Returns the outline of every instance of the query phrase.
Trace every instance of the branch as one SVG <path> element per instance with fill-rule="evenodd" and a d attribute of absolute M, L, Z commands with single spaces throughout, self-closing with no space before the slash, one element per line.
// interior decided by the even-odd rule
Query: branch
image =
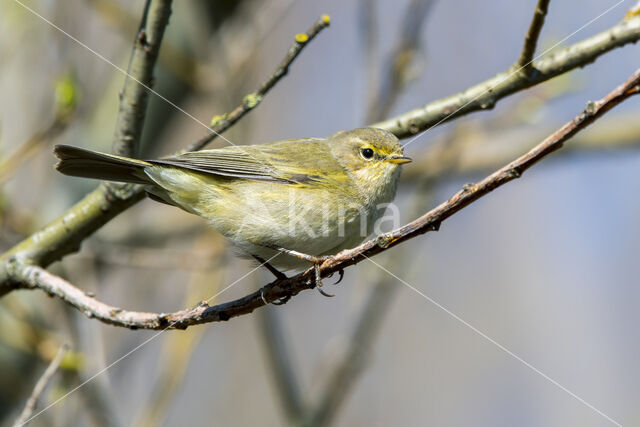
<path fill-rule="evenodd" d="M 454 95 L 434 101 L 424 106 L 372 125 L 374 127 L 385 129 L 393 133 L 400 138 L 411 136 L 421 131 L 473 112 L 492 109 L 498 100 L 595 61 L 601 55 L 614 49 L 640 40 L 640 16 L 634 15 L 610 29 L 585 40 L 559 50 L 543 59 L 533 62 L 535 72 L 528 74 L 516 72 L 510 69 Z"/>
<path fill-rule="evenodd" d="M 640 70 L 636 70 L 631 78 L 598 101 L 588 103 L 584 111 L 525 154 L 475 184 L 467 185 L 448 200 L 415 220 L 393 231 L 383 234 L 352 249 L 345 250 L 324 262 L 319 268 L 320 277 L 325 277 L 422 234 L 438 230 L 442 222 L 475 201 L 501 186 L 519 177 L 534 164 L 561 147 L 571 137 L 591 124 L 615 106 L 640 92 Z M 14 258 L 8 262 L 8 276 L 14 287 L 39 288 L 52 295 L 58 296 L 90 317 L 94 317 L 106 323 L 137 329 L 184 329 L 192 325 L 221 321 L 249 313 L 269 302 L 295 295 L 302 291 L 310 288 L 309 284 L 315 281 L 314 268 L 290 278 L 276 280 L 257 291 L 238 299 L 211 307 L 204 303 L 192 308 L 168 314 L 133 312 L 110 306 L 84 294 L 80 289 L 39 267 L 26 264 Z"/>
<path fill-rule="evenodd" d="M 412 167 L 403 171 L 401 178 L 403 182 L 419 182 L 423 185 L 452 178 L 459 178 L 490 173 L 552 132 L 558 126 L 537 125 L 533 128 L 515 129 L 508 131 L 490 131 L 470 124 L 468 128 L 449 136 L 430 142 L 430 147 L 421 155 L 413 158 Z M 640 148 L 640 124 L 636 113 L 610 115 L 598 121 L 598 126 L 573 137 L 571 144 L 563 149 L 554 159 L 577 154 L 590 154 L 599 156 L 609 151 L 636 150 Z"/>
<path fill-rule="evenodd" d="M 120 213 L 144 198 L 143 190 L 130 185 L 109 184 L 100 186 L 61 216 L 50 223 L 43 229 L 24 240 L 2 256 L 0 262 L 4 262 L 11 257 L 18 257 L 27 262 L 45 266 L 79 249 L 81 242 L 87 237 Z M 128 76 L 123 87 L 114 144 L 114 152 L 126 155 L 135 152 L 145 117 L 147 93 L 143 85 L 152 85 L 152 73 L 164 30 L 167 24 L 171 10 L 171 0 L 148 0 L 146 4 L 129 66 Z M 9 291 L 6 286 L 6 268 L 0 264 L 0 296 Z M 129 85 L 130 79 L 140 84 Z"/>
<path fill-rule="evenodd" d="M 120 104 L 113 144 L 113 153 L 123 156 L 137 157 L 138 146 L 144 124 L 148 99 L 148 88 L 153 87 L 153 72 L 158 55 L 164 32 L 170 17 L 172 0 L 147 0 L 140 25 L 135 40 L 129 63 L 124 85 L 120 97 Z"/>
<path fill-rule="evenodd" d="M 525 73 L 529 73 L 533 68 L 532 63 L 540 33 L 544 24 L 550 0 L 538 0 L 537 6 L 529 28 L 526 34 L 522 50 L 519 58 L 515 65 L 517 69 L 521 68 Z"/>
<path fill-rule="evenodd" d="M 55 93 L 55 114 L 53 118 L 46 127 L 36 133 L 23 143 L 12 153 L 7 158 L 0 161 L 0 185 L 12 177 L 16 171 L 20 168 L 42 149 L 46 146 L 46 143 L 58 137 L 66 130 L 75 114 L 77 103 L 77 83 L 69 76 L 64 76 L 56 80 Z"/>
<path fill-rule="evenodd" d="M 307 410 L 293 365 L 290 354 L 283 332 L 281 322 L 278 315 L 279 314 L 274 307 L 268 307 L 264 310 L 260 311 L 260 316 L 256 318 L 260 327 L 269 366 L 269 370 L 272 374 L 278 394 L 288 421 L 290 425 L 304 425 L 302 422 L 305 416 Z"/>
<path fill-rule="evenodd" d="M 263 98 L 283 77 L 287 75 L 290 66 L 307 44 L 311 41 L 325 28 L 329 26 L 331 18 L 327 15 L 323 15 L 315 22 L 307 32 L 296 34 L 294 43 L 289 49 L 287 53 L 270 77 L 263 82 L 255 92 L 245 96 L 242 103 L 229 113 L 220 116 L 216 116 L 212 119 L 211 130 L 210 134 L 192 144 L 188 147 L 187 151 L 196 151 L 200 150 L 217 137 L 219 133 L 224 132 L 260 104 Z"/>
<path fill-rule="evenodd" d="M 420 36 L 428 14 L 435 0 L 412 0 L 407 9 L 404 16 L 400 41 L 392 53 L 383 74 L 382 81 L 378 89 L 374 91 L 374 96 L 369 104 L 369 108 L 367 116 L 369 121 L 381 120 L 388 116 L 389 112 L 409 80 L 408 71 L 420 46 Z"/>
<path fill-rule="evenodd" d="M 309 425 L 315 427 L 331 425 L 341 406 L 344 405 L 357 379 L 367 366 L 367 362 L 372 356 L 375 339 L 383 324 L 384 316 L 387 312 L 391 301 L 398 287 L 392 285 L 388 282 L 378 282 L 370 292 L 357 321 L 355 328 L 348 338 L 349 345 L 348 349 L 334 368 L 330 370 L 328 381 L 317 404 L 309 414 Z"/>
<path fill-rule="evenodd" d="M 19 427 L 27 424 L 31 417 L 38 399 L 57 370 L 65 355 L 69 348 L 68 344 L 63 344 L 43 374 L 37 382 L 19 417 L 16 420 L 13 425 L 15 427 Z"/>
<path fill-rule="evenodd" d="M 101 185 L 62 215 L 5 253 L 0 258 L 0 297 L 13 289 L 8 276 L 8 264 L 11 259 L 18 259 L 23 262 L 45 267 L 71 253 L 78 251 L 82 242 L 106 223 L 145 197 L 143 186 L 127 185 Z M 270 78 L 257 90 L 264 95 L 287 73 L 290 65 L 307 43 L 329 24 L 329 16 L 323 15 L 307 32 L 296 36 L 296 41 Z M 211 141 L 219 134 L 228 129 L 259 104 L 256 96 L 247 96 L 239 106 L 227 115 L 226 119 L 221 121 L 212 128 L 218 134 L 212 134 L 192 145 L 190 149 L 196 149 Z"/>

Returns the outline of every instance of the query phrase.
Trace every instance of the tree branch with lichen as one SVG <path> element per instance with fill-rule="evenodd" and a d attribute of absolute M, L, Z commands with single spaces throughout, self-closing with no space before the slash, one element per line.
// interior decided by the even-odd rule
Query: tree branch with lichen
<path fill-rule="evenodd" d="M 169 21 L 172 0 L 146 0 L 142 18 L 134 41 L 124 85 L 120 97 L 119 110 L 113 144 L 113 153 L 122 156 L 136 157 L 146 115 L 146 110 L 148 99 L 148 89 L 153 86 L 153 71 L 157 60 L 165 29 Z"/>

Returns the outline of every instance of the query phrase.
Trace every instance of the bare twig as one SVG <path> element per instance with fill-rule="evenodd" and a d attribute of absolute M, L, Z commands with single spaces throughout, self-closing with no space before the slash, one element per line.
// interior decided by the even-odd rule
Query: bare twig
<path fill-rule="evenodd" d="M 495 189 L 519 177 L 533 165 L 562 146 L 571 137 L 591 124 L 615 106 L 640 92 L 640 70 L 637 70 L 627 81 L 598 101 L 588 103 L 584 111 L 525 154 L 475 184 L 467 185 L 448 200 L 415 220 L 393 231 L 383 234 L 352 249 L 344 250 L 326 261 L 319 267 L 320 277 L 325 277 L 419 235 L 438 230 L 443 221 Z M 158 329 L 176 328 L 183 329 L 192 325 L 226 320 L 249 313 L 264 305 L 264 301 L 273 301 L 296 294 L 310 288 L 309 283 L 315 283 L 315 273 L 313 268 L 291 278 L 275 280 L 255 292 L 238 299 L 211 307 L 205 304 L 189 309 L 167 314 L 132 312 L 109 306 L 88 296 L 71 284 L 39 267 L 28 265 L 12 257 L 8 264 L 9 278 L 15 288 L 38 288 L 59 297 L 91 317 L 95 317 L 103 322 L 131 328 Z"/>
<path fill-rule="evenodd" d="M 239 120 L 259 105 L 263 98 L 288 72 L 290 66 L 307 44 L 317 36 L 324 28 L 328 27 L 330 23 L 330 19 L 328 15 L 322 15 L 311 27 L 307 32 L 296 34 L 294 44 L 288 49 L 287 53 L 270 77 L 265 80 L 254 93 L 249 94 L 245 96 L 241 104 L 229 113 L 219 116 L 213 118 L 211 128 L 211 133 L 190 145 L 186 151 L 196 151 L 203 148 L 218 136 L 218 134 L 225 131 L 232 126 Z"/>
<path fill-rule="evenodd" d="M 521 53 L 519 58 L 515 65 L 516 68 L 521 68 L 525 73 L 529 73 L 532 69 L 532 63 L 540 33 L 544 24 L 550 0 L 538 0 L 535 12 L 526 35 Z"/>
<path fill-rule="evenodd" d="M 411 110 L 395 117 L 377 123 L 371 126 L 388 130 L 400 138 L 407 137 L 434 126 L 473 112 L 491 109 L 501 99 L 577 68 L 593 62 L 604 53 L 640 40 L 640 16 L 634 15 L 608 30 L 555 52 L 533 63 L 536 72 L 528 74 L 514 72 L 511 68 L 462 92 L 431 102 L 423 107 Z"/>
<path fill-rule="evenodd" d="M 429 148 L 422 154 L 413 157 L 415 166 L 403 171 L 402 180 L 426 183 L 445 180 L 453 177 L 457 179 L 491 172 L 552 132 L 558 126 L 535 126 L 535 128 L 519 128 L 508 131 L 488 131 L 468 123 L 464 128 L 452 135 L 430 142 Z M 597 127 L 591 128 L 589 132 L 578 134 L 571 140 L 571 144 L 566 147 L 553 158 L 558 158 L 573 155 L 581 155 L 590 154 L 599 156 L 608 151 L 615 152 L 640 148 L 640 123 L 637 119 L 637 113 L 619 114 L 600 119 Z"/>
<path fill-rule="evenodd" d="M 388 116 L 389 112 L 407 83 L 408 77 L 408 71 L 420 46 L 420 37 L 428 13 L 435 0 L 412 0 L 407 9 L 403 20 L 401 37 L 391 56 L 382 78 L 381 83 L 373 99 L 369 104 L 368 122 L 381 120 Z"/>
<path fill-rule="evenodd" d="M 119 111 L 113 144 L 113 153 L 124 156 L 137 156 L 138 146 L 144 123 L 148 98 L 148 88 L 153 86 L 153 72 L 166 26 L 168 25 L 171 9 L 172 0 L 146 0 L 143 16 L 136 35 L 123 88 L 121 93 Z"/>
<path fill-rule="evenodd" d="M 370 111 L 378 98 L 377 93 L 379 89 L 380 70 L 379 57 L 379 25 L 377 13 L 378 9 L 376 1 L 368 0 L 358 0 L 358 11 L 357 15 L 362 46 L 362 50 L 364 57 L 364 61 L 363 68 L 365 71 L 367 83 L 365 87 L 366 105 Z M 370 114 L 367 112 L 366 122 L 369 123 L 375 120 L 382 120 L 384 117 L 372 119 Z"/>
<path fill-rule="evenodd" d="M 55 117 L 46 128 L 38 132 L 19 146 L 17 150 L 0 163 L 0 185 L 12 177 L 19 168 L 42 148 L 45 146 L 44 143 L 52 140 L 58 136 L 66 129 L 69 122 L 61 117 Z"/>
<path fill-rule="evenodd" d="M 19 427 L 25 425 L 30 419 L 35 408 L 38 399 L 57 370 L 65 355 L 69 348 L 69 345 L 65 343 L 60 348 L 55 356 L 43 374 L 37 382 L 23 410 L 18 418 L 13 425 L 15 427 Z"/>
<path fill-rule="evenodd" d="M 71 121 L 74 116 L 77 105 L 77 90 L 76 83 L 72 77 L 68 75 L 60 78 L 56 81 L 55 92 L 55 112 L 53 117 L 45 127 L 36 133 L 23 143 L 12 153 L 7 158 L 0 161 L 0 185 L 12 177 L 17 170 L 31 158 L 47 145 L 45 144 L 56 138 L 66 130 Z"/>
<path fill-rule="evenodd" d="M 329 379 L 318 403 L 310 414 L 309 426 L 318 427 L 330 425 L 341 406 L 343 405 L 357 378 L 367 365 L 367 361 L 371 357 L 373 344 L 382 324 L 389 305 L 396 289 L 387 282 L 380 282 L 371 290 L 360 314 L 355 328 L 348 339 L 349 345 L 348 350 L 334 370 L 330 374 Z"/>
<path fill-rule="evenodd" d="M 289 349 L 284 338 L 282 327 L 277 311 L 272 306 L 260 311 L 260 315 L 257 319 L 262 331 L 261 336 L 263 339 L 269 365 L 271 369 L 269 369 L 274 378 L 281 402 L 288 420 L 293 425 L 300 424 L 305 417 L 306 407 L 295 371 L 289 353 Z"/>

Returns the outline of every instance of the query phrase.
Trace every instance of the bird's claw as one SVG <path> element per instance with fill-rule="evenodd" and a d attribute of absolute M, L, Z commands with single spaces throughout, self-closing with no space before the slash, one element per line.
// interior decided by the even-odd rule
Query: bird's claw
<path fill-rule="evenodd" d="M 276 305 L 282 305 L 287 303 L 291 297 L 291 295 L 288 295 L 284 297 L 273 301 L 272 300 L 271 304 Z M 261 287 L 260 292 L 260 296 L 262 300 L 265 305 L 268 305 L 269 303 L 264 296 L 264 291 Z"/>
<path fill-rule="evenodd" d="M 337 285 L 343 280 L 344 276 L 344 271 L 345 270 L 342 269 L 338 270 L 339 277 L 337 281 L 331 284 L 333 285 Z"/>
<path fill-rule="evenodd" d="M 326 297 L 334 297 L 335 295 L 325 292 L 322 288 L 322 280 L 320 274 L 320 269 L 319 271 L 320 264 L 316 263 L 314 263 L 314 270 L 315 282 L 313 285 L 318 291 L 320 294 Z"/>

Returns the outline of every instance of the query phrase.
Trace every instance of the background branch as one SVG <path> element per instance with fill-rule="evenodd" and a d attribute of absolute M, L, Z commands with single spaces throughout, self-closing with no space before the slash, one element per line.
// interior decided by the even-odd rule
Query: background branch
<path fill-rule="evenodd" d="M 301 424 L 305 418 L 307 411 L 303 396 L 296 373 L 294 369 L 289 350 L 282 329 L 281 321 L 275 307 L 267 307 L 259 312 L 259 318 L 258 322 L 260 327 L 269 366 L 275 381 L 277 390 L 286 415 L 291 424 L 296 425 Z"/>
<path fill-rule="evenodd" d="M 70 346 L 65 343 L 60 348 L 57 353 L 48 366 L 45 371 L 37 382 L 22 412 L 13 425 L 15 427 L 19 427 L 25 425 L 31 417 L 38 399 L 57 370 Z"/>
<path fill-rule="evenodd" d="M 379 88 L 374 89 L 374 97 L 370 103 L 367 118 L 368 123 L 381 120 L 387 117 L 392 107 L 410 79 L 409 70 L 420 47 L 420 36 L 429 11 L 430 11 L 435 0 L 412 0 L 405 13 L 402 26 L 401 37 L 389 60 L 385 62 L 386 66 Z M 370 34 L 367 38 L 370 44 L 374 35 Z M 369 31 L 373 32 L 373 28 L 369 26 Z"/>
<path fill-rule="evenodd" d="M 532 63 L 536 49 L 537 44 L 546 16 L 550 0 L 538 0 L 538 2 L 529 28 L 526 34 L 522 50 L 519 58 L 515 65 L 517 68 L 521 68 L 525 73 L 529 73 L 532 68 Z"/>

